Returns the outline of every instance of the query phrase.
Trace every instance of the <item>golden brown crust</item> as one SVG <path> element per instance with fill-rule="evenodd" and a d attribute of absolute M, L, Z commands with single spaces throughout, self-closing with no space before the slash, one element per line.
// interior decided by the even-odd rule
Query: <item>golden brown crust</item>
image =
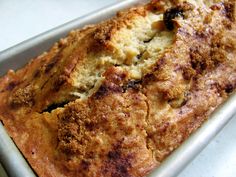
<path fill-rule="evenodd" d="M 211 1 L 203 7 L 202 1 L 187 2 L 177 1 L 170 1 L 165 5 L 160 1 L 153 1 L 148 5 L 135 8 L 118 14 L 116 18 L 73 32 L 66 38 L 55 44 L 50 51 L 36 58 L 21 70 L 8 72 L 8 74 L 0 79 L 0 117 L 9 133 L 32 167 L 39 176 L 100 176 L 131 177 L 145 176 L 156 167 L 174 150 L 196 130 L 223 101 L 236 89 L 236 48 L 235 1 L 226 1 L 218 3 Z M 162 34 L 172 38 L 166 42 L 169 46 L 161 48 L 152 48 L 155 41 L 163 42 Z M 141 72 L 139 79 L 130 72 L 140 68 Z M 89 79 L 77 81 L 77 77 L 88 76 L 95 80 L 91 83 Z M 133 31 L 136 38 L 129 39 L 125 34 Z M 139 41 L 137 49 L 132 42 L 121 41 L 126 37 L 128 41 Z M 75 92 L 86 96 L 80 98 L 70 93 Z M 156 14 L 164 13 L 162 21 Z M 142 21 L 151 27 L 142 26 Z M 154 55 L 156 49 L 161 52 Z M 153 62 L 148 63 L 151 57 Z M 91 70 L 96 70 L 95 75 Z M 125 45 L 124 49 L 119 46 Z"/>

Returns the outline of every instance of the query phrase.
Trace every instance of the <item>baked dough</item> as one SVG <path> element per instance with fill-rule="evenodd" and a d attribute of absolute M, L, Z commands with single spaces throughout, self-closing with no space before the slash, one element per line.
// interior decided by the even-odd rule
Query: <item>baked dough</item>
<path fill-rule="evenodd" d="M 145 176 L 160 165 L 160 163 L 198 128 L 220 104 L 224 102 L 236 87 L 236 50 L 235 1 L 231 0 L 226 1 L 180 0 L 154 0 L 148 4 L 138 6 L 118 13 L 113 19 L 72 31 L 68 36 L 57 43 L 48 51 L 33 59 L 23 68 L 16 71 L 11 70 L 0 79 L 0 118 L 12 138 L 38 176 L 47 177 L 58 177 L 62 176 L 75 177 L 138 177 Z"/>

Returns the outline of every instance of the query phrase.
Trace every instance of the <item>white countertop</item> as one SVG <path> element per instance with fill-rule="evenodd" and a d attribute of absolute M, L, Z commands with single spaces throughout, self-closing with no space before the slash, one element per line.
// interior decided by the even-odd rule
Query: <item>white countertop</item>
<path fill-rule="evenodd" d="M 1 0 L 0 3 L 0 52 L 27 39 L 74 19 L 80 16 L 105 6 L 118 1 L 119 0 L 52 0 L 20 0 Z M 209 145 L 194 159 L 178 177 L 236 177 L 236 115 L 229 123 Z M 0 177 L 4 176 L 0 165 Z"/>

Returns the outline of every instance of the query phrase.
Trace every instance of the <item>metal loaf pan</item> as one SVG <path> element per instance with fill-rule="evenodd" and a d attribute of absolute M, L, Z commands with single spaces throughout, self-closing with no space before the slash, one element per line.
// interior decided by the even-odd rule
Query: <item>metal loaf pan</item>
<path fill-rule="evenodd" d="M 89 24 L 93 24 L 114 16 L 117 11 L 127 8 L 136 4 L 147 2 L 149 0 L 127 0 L 112 5 L 95 12 L 74 20 L 56 28 L 10 48 L 0 53 L 0 76 L 4 75 L 8 69 L 18 69 L 24 65 L 32 58 L 47 50 L 52 46 L 54 42 L 58 41 L 61 37 L 65 37 L 67 33 L 73 29 L 80 28 Z M 164 161 L 161 166 L 150 174 L 150 177 L 175 177 L 209 142 L 227 123 L 233 116 L 236 111 L 236 94 L 234 94 L 212 114 L 208 121 L 205 122 L 200 129 L 199 129 Z M 30 167 L 5 130 L 1 122 L 0 123 L 0 161 L 10 177 L 31 177 L 36 176 Z"/>

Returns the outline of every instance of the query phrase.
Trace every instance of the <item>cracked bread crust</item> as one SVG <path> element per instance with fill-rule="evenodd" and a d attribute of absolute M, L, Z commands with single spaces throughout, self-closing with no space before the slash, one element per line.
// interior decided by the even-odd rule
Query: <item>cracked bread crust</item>
<path fill-rule="evenodd" d="M 66 38 L 57 43 L 49 52 L 38 57 L 22 69 L 16 72 L 12 71 L 0 79 L 0 117 L 9 133 L 32 167 L 39 176 L 51 177 L 56 176 L 99 176 L 131 177 L 146 176 L 150 171 L 159 166 L 162 161 L 197 129 L 211 114 L 236 88 L 236 49 L 235 2 L 231 1 L 202 1 L 190 1 L 186 2 L 179 0 L 163 1 L 153 1 L 147 5 L 138 7 L 119 13 L 117 17 L 111 20 L 73 32 Z M 47 106 L 59 103 L 68 103 L 53 109 Z M 87 74 L 93 81 L 80 79 Z M 133 74 L 132 70 L 140 70 L 138 76 Z M 168 36 L 169 40 L 164 40 L 161 35 Z M 157 47 L 160 43 L 164 45 L 168 43 L 163 48 Z M 91 72 L 86 70 L 94 70 L 100 74 Z M 97 66 L 92 69 L 85 67 Z M 146 26 L 139 24 L 145 22 Z"/>
<path fill-rule="evenodd" d="M 147 134 L 145 130 L 147 126 L 146 120 L 147 116 L 147 106 L 145 96 L 141 93 L 132 89 L 124 90 L 120 84 L 120 79 L 125 80 L 126 73 L 121 72 L 116 68 L 111 68 L 105 73 L 107 81 L 102 85 L 107 91 L 98 92 L 92 97 L 85 102 L 78 102 L 74 103 L 59 116 L 59 140 L 58 149 L 64 156 L 64 165 L 75 173 L 70 175 L 72 176 L 81 173 L 81 176 L 130 176 L 132 175 L 139 176 L 146 173 L 157 164 L 153 159 L 152 153 L 146 146 L 146 138 Z M 144 164 L 150 168 L 142 168 Z M 84 170 L 84 163 L 88 164 Z M 139 170 L 133 171 L 133 167 Z"/>

